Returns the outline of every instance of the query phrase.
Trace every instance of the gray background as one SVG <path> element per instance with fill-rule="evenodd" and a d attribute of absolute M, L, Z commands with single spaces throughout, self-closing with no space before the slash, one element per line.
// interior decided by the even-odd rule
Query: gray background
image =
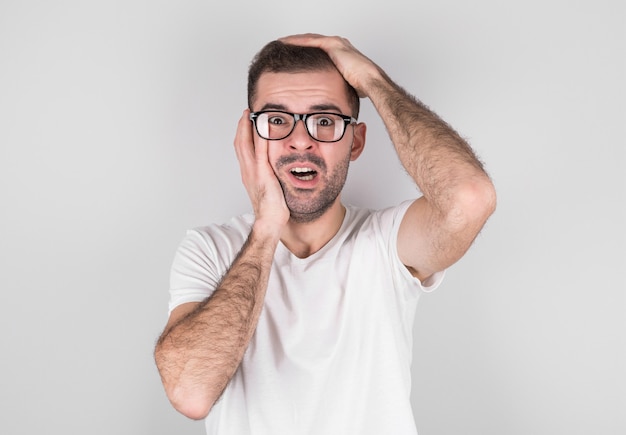
<path fill-rule="evenodd" d="M 121 1 L 4 1 L 0 2 L 0 434 L 203 434 L 203 425 L 177 414 L 166 400 L 151 356 L 154 342 L 166 320 L 168 276 L 173 253 L 187 228 L 225 219 L 249 208 L 232 148 L 236 124 L 245 104 L 246 70 L 251 57 L 267 41 L 290 33 L 313 32 L 343 35 L 454 126 L 472 144 L 492 175 L 499 193 L 499 207 L 468 255 L 449 270 L 444 286 L 421 300 L 415 331 L 413 402 L 420 435 L 485 434 L 625 434 L 625 256 L 626 10 L 621 0 L 508 2 L 492 0 L 430 2 L 399 0 L 369 2 L 360 0 L 295 2 Z M 386 206 L 418 194 L 401 168 L 378 118 L 367 101 L 360 119 L 369 124 L 367 150 L 352 167 L 344 200 L 357 205 Z"/>

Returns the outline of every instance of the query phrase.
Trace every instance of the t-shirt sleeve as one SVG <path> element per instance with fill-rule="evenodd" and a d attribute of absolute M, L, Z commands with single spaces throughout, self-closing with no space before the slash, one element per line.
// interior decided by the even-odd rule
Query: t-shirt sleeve
<path fill-rule="evenodd" d="M 445 270 L 437 272 L 428 278 L 423 282 L 411 274 L 408 269 L 401 261 L 398 254 L 398 247 L 397 243 L 400 225 L 405 214 L 413 200 L 408 200 L 403 202 L 398 206 L 382 210 L 380 215 L 381 227 L 387 233 L 389 238 L 387 244 L 389 257 L 396 274 L 395 279 L 403 281 L 411 287 L 414 287 L 424 292 L 431 292 L 438 288 L 442 281 L 445 275 Z"/>
<path fill-rule="evenodd" d="M 189 230 L 179 245 L 174 257 L 170 273 L 170 287 L 169 314 L 176 307 L 182 304 L 190 302 L 201 302 L 210 296 L 217 287 L 241 249 L 249 233 L 251 226 L 251 216 L 245 215 L 234 218 L 224 225 L 210 225 Z"/>
<path fill-rule="evenodd" d="M 212 254 L 214 250 L 211 242 L 200 230 L 189 230 L 179 245 L 174 256 L 170 272 L 170 288 L 169 313 L 179 305 L 190 302 L 200 302 L 210 296 L 217 286 L 221 277 L 215 258 Z"/>

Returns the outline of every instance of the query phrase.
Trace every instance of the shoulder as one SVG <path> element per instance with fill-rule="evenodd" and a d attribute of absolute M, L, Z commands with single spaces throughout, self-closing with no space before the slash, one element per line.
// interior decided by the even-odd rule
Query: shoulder
<path fill-rule="evenodd" d="M 220 243 L 224 241 L 228 241 L 235 242 L 241 240 L 245 240 L 250 232 L 253 222 L 253 215 L 249 214 L 232 217 L 230 220 L 224 223 L 213 223 L 197 227 L 187 230 L 185 237 L 187 239 L 192 239 L 203 240 L 207 242 Z"/>
<path fill-rule="evenodd" d="M 224 223 L 213 223 L 197 227 L 187 230 L 177 250 L 177 256 L 186 258 L 193 257 L 197 260 L 206 259 L 211 259 L 217 262 L 230 264 L 245 242 L 251 229 L 254 216 L 246 214 L 235 217 Z"/>
<path fill-rule="evenodd" d="M 426 292 L 431 291 L 438 287 L 443 277 L 443 272 L 423 282 L 413 276 L 409 270 L 402 262 L 398 254 L 398 238 L 400 226 L 407 211 L 415 200 L 407 200 L 396 205 L 379 209 L 365 209 L 349 206 L 350 223 L 352 230 L 348 239 L 352 242 L 351 247 L 353 253 L 352 260 L 366 265 L 367 270 L 380 270 L 385 267 L 389 277 L 393 280 L 393 288 L 406 288 L 412 291 L 419 289 Z"/>
<path fill-rule="evenodd" d="M 348 225 L 359 232 L 373 232 L 379 235 L 384 235 L 391 236 L 397 233 L 400 224 L 408 208 L 413 202 L 413 200 L 408 200 L 396 205 L 378 209 L 370 209 L 358 207 L 350 205 L 346 207 L 348 211 L 349 220 Z"/>

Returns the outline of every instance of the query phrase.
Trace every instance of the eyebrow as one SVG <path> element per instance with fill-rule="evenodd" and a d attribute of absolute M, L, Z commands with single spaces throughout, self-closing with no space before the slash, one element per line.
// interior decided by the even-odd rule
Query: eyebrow
<path fill-rule="evenodd" d="M 310 112 L 323 111 L 331 111 L 336 112 L 340 114 L 344 112 L 337 106 L 333 104 L 318 104 L 310 107 L 309 110 Z M 281 104 L 267 103 L 261 107 L 260 111 L 271 110 L 279 110 L 288 112 L 289 111 L 287 107 Z"/>

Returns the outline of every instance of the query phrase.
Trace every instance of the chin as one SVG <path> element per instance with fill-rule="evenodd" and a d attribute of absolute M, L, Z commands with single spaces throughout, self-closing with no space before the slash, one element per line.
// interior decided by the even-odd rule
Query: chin
<path fill-rule="evenodd" d="M 303 207 L 294 207 L 290 206 L 288 200 L 287 204 L 290 211 L 290 221 L 297 223 L 310 223 L 315 221 L 322 217 L 326 212 L 330 209 L 334 202 L 325 203 L 317 206 L 316 208 L 311 206 L 315 204 L 308 203 Z"/>

